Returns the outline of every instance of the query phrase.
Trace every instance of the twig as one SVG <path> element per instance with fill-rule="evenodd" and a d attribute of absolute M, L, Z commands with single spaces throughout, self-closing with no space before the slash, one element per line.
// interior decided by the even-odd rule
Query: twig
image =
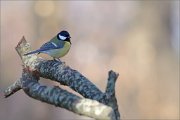
<path fill-rule="evenodd" d="M 9 97 L 10 96 L 21 89 L 22 87 L 21 86 L 21 82 L 22 81 L 18 80 L 16 81 L 4 91 L 4 94 L 5 98 Z"/>
<path fill-rule="evenodd" d="M 120 114 L 118 109 L 117 100 L 115 94 L 115 83 L 119 75 L 119 74 L 112 71 L 109 71 L 108 77 L 108 81 L 106 89 L 106 96 L 110 97 L 109 98 L 109 102 L 105 105 L 111 106 L 113 109 L 115 113 L 116 119 L 119 120 L 120 118 Z"/>

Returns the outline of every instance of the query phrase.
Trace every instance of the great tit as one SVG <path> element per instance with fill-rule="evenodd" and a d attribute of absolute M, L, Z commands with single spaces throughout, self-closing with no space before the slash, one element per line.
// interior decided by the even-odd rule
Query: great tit
<path fill-rule="evenodd" d="M 47 54 L 55 59 L 57 58 L 58 59 L 62 57 L 67 54 L 71 46 L 70 35 L 67 31 L 62 31 L 59 33 L 53 38 L 48 42 L 44 44 L 37 50 L 24 54 L 25 56 L 28 55 L 36 53 L 43 53 Z"/>

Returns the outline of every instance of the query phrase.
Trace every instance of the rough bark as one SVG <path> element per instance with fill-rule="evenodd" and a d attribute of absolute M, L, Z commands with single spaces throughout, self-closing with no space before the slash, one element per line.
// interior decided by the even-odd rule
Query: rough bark
<path fill-rule="evenodd" d="M 8 97 L 22 88 L 26 94 L 35 99 L 60 107 L 67 109 L 78 114 L 84 115 L 98 119 L 107 119 L 118 120 L 120 119 L 120 115 L 115 94 L 115 83 L 119 75 L 111 70 L 109 73 L 108 81 L 105 93 L 99 90 L 96 86 L 80 73 L 66 65 L 64 62 L 53 60 L 45 60 L 36 56 L 35 54 L 26 56 L 23 54 L 30 52 L 30 44 L 26 42 L 24 36 L 17 46 L 16 49 L 22 61 L 24 69 L 23 70 L 22 77 L 9 87 L 4 92 L 5 97 Z M 47 78 L 54 81 L 58 82 L 63 85 L 65 85 L 69 87 L 83 96 L 85 98 L 82 98 L 71 93 L 56 86 L 53 87 L 43 86 L 38 83 L 39 77 Z"/>

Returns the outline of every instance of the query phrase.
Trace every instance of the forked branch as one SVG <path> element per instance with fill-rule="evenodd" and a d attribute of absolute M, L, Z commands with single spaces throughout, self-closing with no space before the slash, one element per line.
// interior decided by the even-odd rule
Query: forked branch
<path fill-rule="evenodd" d="M 85 115 L 97 119 L 103 119 L 120 120 L 120 114 L 119 114 L 117 102 L 115 94 L 115 83 L 118 77 L 118 74 L 112 71 L 109 72 L 108 83 L 107 82 L 106 92 L 104 93 L 97 88 L 96 86 L 80 73 L 76 70 L 72 69 L 64 63 L 59 61 L 53 60 L 45 60 L 36 56 L 37 55 L 32 55 L 24 56 L 24 54 L 30 52 L 30 44 L 26 42 L 24 36 L 17 46 L 16 49 L 22 61 L 23 65 L 23 70 L 22 77 L 9 87 L 3 92 L 6 98 L 22 88 L 26 94 L 35 99 L 60 107 L 67 109 L 78 114 Z M 43 86 L 38 83 L 39 77 L 47 78 L 54 81 L 58 82 L 63 85 L 65 85 L 69 87 L 83 96 L 85 98 L 82 98 L 71 93 L 56 86 L 53 87 Z"/>

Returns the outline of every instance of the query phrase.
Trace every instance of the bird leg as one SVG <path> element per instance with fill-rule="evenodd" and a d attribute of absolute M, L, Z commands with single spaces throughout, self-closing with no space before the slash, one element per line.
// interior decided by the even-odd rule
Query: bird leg
<path fill-rule="evenodd" d="M 54 61 L 62 62 L 61 61 L 59 58 L 53 58 Z"/>

